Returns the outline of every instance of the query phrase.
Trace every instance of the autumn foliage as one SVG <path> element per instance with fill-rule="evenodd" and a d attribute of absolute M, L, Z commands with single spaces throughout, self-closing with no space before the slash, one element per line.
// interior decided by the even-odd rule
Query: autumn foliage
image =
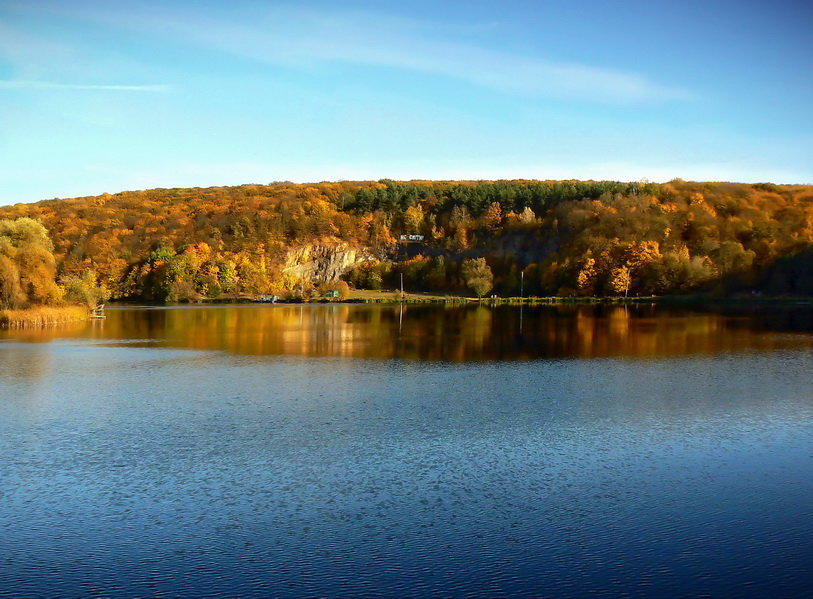
<path fill-rule="evenodd" d="M 665 184 L 576 181 L 380 182 L 249 185 L 200 189 L 157 189 L 0 207 L 0 219 L 29 218 L 43 224 L 53 238 L 53 263 L 28 242 L 0 249 L 0 277 L 4 282 L 3 296 L 17 302 L 58 293 L 43 282 L 56 268 L 62 277 L 79 276 L 92 269 L 116 297 L 139 297 L 156 300 L 186 300 L 240 293 L 257 294 L 316 287 L 325 281 L 296 279 L 285 269 L 291 249 L 304 244 L 347 245 L 364 250 L 363 258 L 348 267 L 342 277 L 355 286 L 397 288 L 401 275 L 410 289 L 461 292 L 473 289 L 471 272 L 462 266 L 482 259 L 492 276 L 493 293 L 519 295 L 520 277 L 524 276 L 524 294 L 581 296 L 663 294 L 698 290 L 722 292 L 782 288 L 794 293 L 813 293 L 797 280 L 804 274 L 813 240 L 813 187 L 769 184 L 699 183 L 676 180 Z M 400 235 L 423 236 L 421 241 L 401 242 Z M 13 278 L 14 268 L 26 275 Z"/>

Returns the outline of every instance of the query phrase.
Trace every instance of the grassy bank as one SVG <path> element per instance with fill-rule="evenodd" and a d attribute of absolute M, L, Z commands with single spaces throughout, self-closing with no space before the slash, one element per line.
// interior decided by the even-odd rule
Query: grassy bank
<path fill-rule="evenodd" d="M 791 296 L 770 296 L 752 295 L 724 296 L 708 294 L 667 295 L 659 296 L 611 296 L 607 297 L 585 296 L 548 296 L 500 297 L 485 296 L 481 298 L 443 293 L 421 292 L 405 292 L 402 296 L 399 290 L 365 290 L 351 289 L 348 295 L 342 298 L 329 298 L 317 295 L 306 299 L 299 297 L 279 297 L 277 304 L 325 303 L 380 304 L 451 304 L 520 305 L 631 304 L 658 304 L 674 306 L 699 307 L 723 305 L 813 305 L 813 297 Z M 254 303 L 256 296 L 242 295 L 224 295 L 217 298 L 201 298 L 195 302 L 200 305 Z M 137 305 L 144 301 L 129 300 Z M 117 300 L 126 304 L 128 300 Z"/>
<path fill-rule="evenodd" d="M 470 296 L 420 292 L 406 292 L 402 298 L 399 291 L 381 291 L 351 290 L 349 297 L 340 301 L 356 303 L 448 303 L 457 304 L 478 303 L 493 305 L 533 305 L 548 304 L 623 303 L 649 303 L 658 299 L 651 296 L 641 297 L 544 297 L 537 296 L 513 297 L 496 297 L 486 296 L 479 298 Z"/>
<path fill-rule="evenodd" d="M 42 306 L 33 308 L 10 310 L 12 309 L 0 310 L 0 327 L 11 328 L 30 328 L 54 325 L 85 320 L 89 318 L 89 310 L 83 306 L 75 306 L 55 307 Z"/>
<path fill-rule="evenodd" d="M 617 296 L 599 297 L 591 296 L 565 297 L 555 296 L 495 297 L 485 296 L 479 299 L 475 297 L 456 295 L 406 292 L 402 298 L 398 291 L 376 291 L 352 290 L 349 297 L 340 301 L 358 303 L 479 303 L 491 305 L 551 305 L 574 304 L 656 304 L 679 306 L 748 305 L 813 305 L 813 297 L 790 296 L 736 295 L 727 296 L 708 294 L 695 294 L 652 296 Z"/>

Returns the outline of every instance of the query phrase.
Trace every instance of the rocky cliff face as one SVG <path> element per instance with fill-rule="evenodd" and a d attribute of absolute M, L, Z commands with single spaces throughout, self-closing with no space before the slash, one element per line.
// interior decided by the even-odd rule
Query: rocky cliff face
<path fill-rule="evenodd" d="M 315 284 L 328 283 L 336 281 L 356 264 L 370 260 L 374 257 L 370 251 L 364 248 L 353 247 L 345 243 L 338 243 L 333 245 L 321 244 L 307 244 L 290 249 L 287 254 L 283 268 L 283 275 L 303 281 L 308 281 Z"/>

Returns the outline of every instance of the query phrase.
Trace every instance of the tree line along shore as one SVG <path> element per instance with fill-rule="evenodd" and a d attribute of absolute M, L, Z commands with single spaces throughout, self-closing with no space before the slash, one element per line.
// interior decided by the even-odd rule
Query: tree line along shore
<path fill-rule="evenodd" d="M 0 207 L 0 311 L 79 305 L 90 307 L 107 298 L 174 302 L 272 294 L 293 301 L 320 299 L 327 294 L 347 298 L 359 290 L 404 290 L 408 293 L 425 292 L 431 296 L 597 298 L 698 294 L 719 297 L 813 294 L 813 186 L 672 181 L 667 183 L 596 181 L 381 181 L 371 182 L 278 183 L 227 187 L 145 190 Z"/>
<path fill-rule="evenodd" d="M 79 274 L 65 273 L 59 276 L 52 242 L 45 227 L 38 221 L 26 217 L 0 220 L 0 327 L 19 328 L 53 325 L 89 318 L 93 310 L 110 296 L 108 290 L 97 282 L 95 273 L 89 270 Z"/>

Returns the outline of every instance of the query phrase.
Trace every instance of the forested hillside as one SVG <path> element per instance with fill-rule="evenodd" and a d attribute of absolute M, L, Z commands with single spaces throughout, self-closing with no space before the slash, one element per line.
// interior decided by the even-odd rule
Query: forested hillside
<path fill-rule="evenodd" d="M 307 295 L 320 285 L 343 279 L 355 287 L 396 287 L 402 273 L 408 290 L 519 294 L 522 279 L 525 295 L 637 295 L 700 291 L 733 292 L 760 289 L 782 293 L 813 294 L 810 272 L 813 241 L 813 187 L 672 181 L 667 184 L 561 181 L 436 182 L 373 182 L 249 185 L 234 187 L 146 190 L 0 207 L 0 218 L 30 217 L 41 221 L 51 234 L 58 269 L 62 276 L 93 270 L 116 297 L 180 300 L 240 293 L 287 293 Z"/>

